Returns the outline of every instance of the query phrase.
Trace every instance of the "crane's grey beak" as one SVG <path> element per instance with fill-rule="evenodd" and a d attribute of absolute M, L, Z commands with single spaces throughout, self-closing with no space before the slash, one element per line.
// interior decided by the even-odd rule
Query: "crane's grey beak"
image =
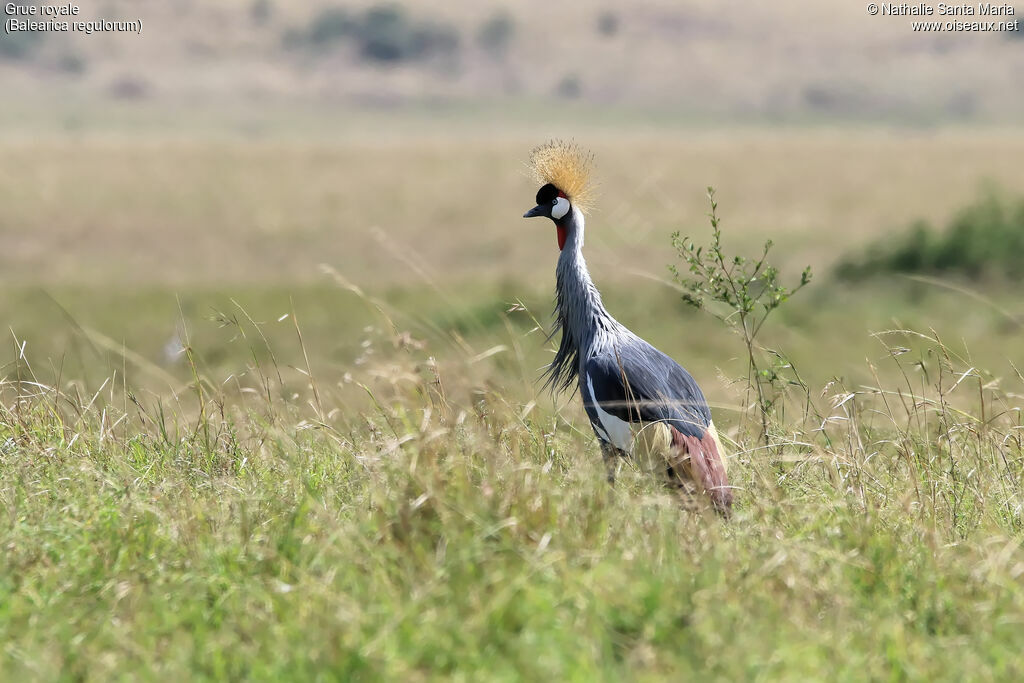
<path fill-rule="evenodd" d="M 523 216 L 525 218 L 529 218 L 541 216 L 545 215 L 544 211 L 546 210 L 546 207 L 538 205 L 526 212 Z"/>

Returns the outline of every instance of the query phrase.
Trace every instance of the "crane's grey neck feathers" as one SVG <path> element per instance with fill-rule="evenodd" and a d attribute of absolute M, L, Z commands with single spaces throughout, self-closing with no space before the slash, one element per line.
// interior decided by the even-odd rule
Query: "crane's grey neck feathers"
<path fill-rule="evenodd" d="M 567 231 L 567 238 L 558 261 L 556 271 L 556 323 L 549 340 L 560 330 L 562 334 L 560 344 L 553 360 L 546 370 L 546 386 L 558 391 L 568 389 L 579 377 L 581 366 L 596 352 L 612 344 L 616 335 L 633 335 L 610 315 L 604 307 L 600 293 L 592 280 L 582 253 L 584 238 L 584 216 L 576 207 L 572 207 L 570 215 L 563 224 Z"/>

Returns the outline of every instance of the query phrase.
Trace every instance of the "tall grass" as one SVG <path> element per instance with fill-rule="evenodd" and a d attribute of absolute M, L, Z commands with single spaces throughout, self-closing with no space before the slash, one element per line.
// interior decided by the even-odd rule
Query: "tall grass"
<path fill-rule="evenodd" d="M 20 355 L 0 383 L 0 643 L 0 677 L 9 680 L 68 678 L 485 678 L 605 679 L 710 676 L 718 678 L 886 678 L 1007 679 L 1022 675 L 1023 611 L 1021 376 L 992 377 L 933 334 L 894 329 L 877 335 L 884 360 L 869 365 L 873 386 L 848 386 L 840 379 L 789 399 L 802 407 L 773 417 L 773 449 L 762 448 L 756 431 L 727 430 L 738 502 L 731 522 L 685 509 L 651 477 L 629 469 L 610 487 L 588 427 L 537 396 L 521 347 L 542 341 L 510 331 L 502 349 L 468 349 L 452 336 L 447 361 L 418 346 L 382 302 L 362 295 L 380 316 L 379 330 L 346 381 L 321 381 L 297 322 L 293 343 L 272 349 L 247 314 L 225 318 L 253 350 L 247 371 L 217 378 L 184 339 L 192 381 L 173 392 L 137 392 L 119 372 L 90 389 L 59 375 L 46 379 Z"/>

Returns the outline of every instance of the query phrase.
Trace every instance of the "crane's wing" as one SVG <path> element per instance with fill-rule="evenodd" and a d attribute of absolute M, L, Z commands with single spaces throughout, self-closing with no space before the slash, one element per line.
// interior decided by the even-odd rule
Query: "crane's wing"
<path fill-rule="evenodd" d="M 615 350 L 610 349 L 589 358 L 584 367 L 589 388 L 584 386 L 584 404 L 590 403 L 621 420 L 628 422 L 667 422 L 682 433 L 700 439 L 711 424 L 711 414 L 703 393 L 691 375 L 675 361 L 643 340 L 635 339 L 617 345 Z"/>
<path fill-rule="evenodd" d="M 716 507 L 724 513 L 728 511 L 733 497 L 728 485 L 724 452 L 716 433 L 705 397 L 693 377 L 675 361 L 643 340 L 631 339 L 588 359 L 584 367 L 583 392 L 584 406 L 598 435 L 601 428 L 621 450 L 628 450 L 617 443 L 615 431 L 630 422 L 664 422 L 669 426 L 676 452 L 689 456 L 688 463 L 680 463 L 688 468 L 693 479 L 701 484 L 711 497 Z"/>

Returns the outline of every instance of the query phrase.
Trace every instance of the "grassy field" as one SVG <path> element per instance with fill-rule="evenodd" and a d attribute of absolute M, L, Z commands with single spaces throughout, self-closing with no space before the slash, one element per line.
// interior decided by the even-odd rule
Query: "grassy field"
<path fill-rule="evenodd" d="M 29 282 L 197 284 L 322 281 L 321 264 L 327 264 L 360 285 L 419 284 L 425 278 L 443 285 L 459 281 L 549 278 L 555 258 L 554 234 L 520 218 L 536 191 L 524 170 L 528 150 L 546 135 L 573 130 L 565 123 L 500 136 L 488 125 L 449 122 L 463 132 L 414 133 L 409 117 L 384 118 L 373 141 L 358 139 L 365 118 L 338 124 L 332 137 L 297 140 L 278 130 L 269 140 L 161 138 L 153 130 L 115 135 L 100 129 L 72 135 L 52 132 L 0 139 L 0 155 L 9 162 L 0 171 L 0 273 L 5 281 Z M 627 129 L 596 125 L 573 132 L 596 152 L 601 189 L 587 235 L 588 257 L 600 282 L 635 279 L 638 272 L 663 278 L 673 257 L 668 237 L 671 232 L 705 233 L 706 186 L 718 187 L 728 239 L 736 249 L 750 241 L 775 240 L 782 266 L 826 268 L 847 252 L 919 218 L 940 222 L 989 186 L 1015 196 L 1024 192 L 1019 160 L 1024 154 L 1024 135 L 1012 131 L 955 129 L 914 132 L 858 129 L 689 131 L 683 128 Z"/>
<path fill-rule="evenodd" d="M 1 316 L 11 332 L 0 354 L 0 668 L 1 679 L 572 679 L 883 679 L 1010 680 L 1021 677 L 1024 640 L 1024 475 L 1020 285 L 1004 281 L 926 281 L 895 277 L 853 284 L 832 279 L 828 270 L 841 257 L 921 216 L 939 223 L 990 183 L 1010 195 L 1024 194 L 1021 135 L 995 131 L 704 131 L 590 128 L 603 186 L 588 228 L 587 255 L 613 314 L 688 366 L 707 392 L 729 452 L 738 505 L 731 521 L 684 509 L 646 473 L 628 467 L 611 487 L 577 397 L 548 398 L 535 381 L 551 352 L 536 324 L 549 322 L 555 236 L 518 218 L 535 193 L 520 164 L 540 133 L 526 130 L 493 140 L 485 126 L 418 136 L 396 124 L 392 135 L 367 144 L 350 131 L 320 142 L 293 137 L 105 135 L 7 135 L 0 143 Z M 789 386 L 765 449 L 746 388 L 743 344 L 711 316 L 684 307 L 667 274 L 672 229 L 707 239 L 703 187 L 717 185 L 728 249 L 748 253 L 770 236 L 786 275 L 812 263 L 818 275 L 766 328 L 764 345 L 785 350 L 806 384 Z"/>
<path fill-rule="evenodd" d="M 773 422 L 777 447 L 764 451 L 748 422 L 719 408 L 732 449 L 731 466 L 739 503 L 732 521 L 686 511 L 650 477 L 628 469 L 609 487 L 585 421 L 538 398 L 517 348 L 471 356 L 449 347 L 445 363 L 408 344 L 398 351 L 387 335 L 368 344 L 348 381 L 334 382 L 276 366 L 251 328 L 249 372 L 226 379 L 196 369 L 197 381 L 173 394 L 126 390 L 122 373 L 104 384 L 36 383 L 26 363 L 9 368 L 0 415 L 3 515 L 3 675 L 12 679 L 143 677 L 364 678 L 651 678 L 702 675 L 725 678 L 883 678 L 1010 679 L 1019 676 L 1024 609 L 1021 501 L 1020 376 L 992 379 L 928 340 L 919 343 L 923 350 L 878 360 L 875 385 L 814 385 L 810 415 L 795 395 L 786 418 Z M 300 361 L 302 354 L 278 348 L 278 356 Z"/>

